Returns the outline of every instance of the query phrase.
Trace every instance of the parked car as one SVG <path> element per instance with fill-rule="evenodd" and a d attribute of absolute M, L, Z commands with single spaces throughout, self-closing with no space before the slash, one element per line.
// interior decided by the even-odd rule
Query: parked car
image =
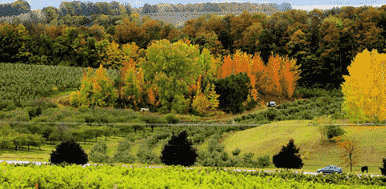
<path fill-rule="evenodd" d="M 276 107 L 276 103 L 274 101 L 271 101 L 267 102 L 267 107 Z"/>
<path fill-rule="evenodd" d="M 319 169 L 318 168 L 317 173 L 329 174 L 334 173 L 340 173 L 340 175 L 343 171 L 341 167 L 333 165 L 330 165 L 325 167 L 321 169 Z"/>

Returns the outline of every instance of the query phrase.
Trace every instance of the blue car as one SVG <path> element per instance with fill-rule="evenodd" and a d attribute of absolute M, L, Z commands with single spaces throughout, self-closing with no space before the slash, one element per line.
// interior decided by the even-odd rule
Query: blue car
<path fill-rule="evenodd" d="M 340 173 L 340 175 L 343 171 L 341 167 L 333 165 L 329 165 L 329 166 L 317 170 L 317 173 L 329 174 L 336 173 Z"/>

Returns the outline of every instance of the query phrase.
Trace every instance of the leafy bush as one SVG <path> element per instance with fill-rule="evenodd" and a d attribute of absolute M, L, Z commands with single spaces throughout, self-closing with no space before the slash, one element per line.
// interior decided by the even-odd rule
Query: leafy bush
<path fill-rule="evenodd" d="M 9 100 L 3 100 L 1 101 L 0 102 L 0 110 L 6 109 L 8 106 L 10 102 Z"/>
<path fill-rule="evenodd" d="M 9 111 L 15 110 L 17 108 L 14 102 L 15 101 L 9 100 L 2 100 L 4 101 L 0 101 L 0 110 Z"/>
<path fill-rule="evenodd" d="M 79 111 L 83 113 L 89 111 L 89 107 L 87 106 L 82 105 L 82 106 L 79 107 L 78 110 Z"/>
<path fill-rule="evenodd" d="M 127 120 L 127 118 L 123 116 L 119 116 L 118 118 L 117 116 L 115 122 L 120 123 L 128 121 Z"/>
<path fill-rule="evenodd" d="M 303 167 L 304 163 L 303 164 L 301 157 L 300 159 L 299 149 L 296 149 L 296 147 L 294 144 L 294 140 L 292 139 L 290 139 L 289 143 L 287 146 L 283 146 L 281 151 L 277 154 L 273 156 L 273 164 L 278 168 L 284 168 L 288 169 L 289 168 L 296 169 L 300 169 Z"/>
<path fill-rule="evenodd" d="M 51 152 L 50 155 L 50 160 L 49 158 L 50 163 L 55 164 L 60 164 L 64 162 L 71 164 L 83 165 L 88 163 L 88 156 L 84 151 L 82 147 L 73 139 L 69 140 L 63 140 L 60 144 L 56 146 L 56 150 Z"/>
<path fill-rule="evenodd" d="M 152 151 L 149 147 L 145 145 L 147 144 L 142 144 L 142 147 L 140 147 L 136 155 L 138 159 L 139 163 L 148 164 L 160 164 L 161 162 L 160 157 L 154 153 Z"/>
<path fill-rule="evenodd" d="M 86 123 L 88 123 L 90 125 L 94 122 L 96 121 L 96 117 L 95 119 L 92 115 L 89 114 L 86 114 L 84 117 Z"/>
<path fill-rule="evenodd" d="M 262 156 L 258 157 L 257 164 L 259 168 L 262 168 L 269 167 L 270 163 L 271 165 L 271 160 L 269 155 L 264 155 L 266 156 Z"/>
<path fill-rule="evenodd" d="M 340 125 L 329 125 L 325 126 L 327 130 L 326 137 L 330 140 L 334 137 L 336 137 L 344 135 L 346 133 Z"/>
<path fill-rule="evenodd" d="M 90 160 L 96 163 L 107 163 L 109 160 L 109 156 L 107 154 L 107 147 L 106 143 L 103 143 L 99 141 L 91 150 L 91 153 L 89 154 Z"/>
<path fill-rule="evenodd" d="M 141 120 L 146 122 L 148 124 L 164 124 L 168 123 L 166 119 L 162 117 L 158 116 L 143 116 L 142 115 Z"/>
<path fill-rule="evenodd" d="M 224 112 L 228 113 L 232 112 L 234 114 L 241 113 L 244 111 L 243 102 L 247 100 L 248 94 L 251 88 L 250 83 L 250 78 L 244 73 L 240 73 L 236 75 L 233 74 L 223 79 L 213 81 L 215 88 L 216 94 L 220 95 L 218 98 L 219 102 L 219 106 Z"/>
<path fill-rule="evenodd" d="M 96 118 L 96 122 L 100 124 L 99 125 L 103 124 L 101 123 L 105 124 L 109 123 L 109 119 L 107 115 L 103 114 L 104 115 L 101 115 Z"/>
<path fill-rule="evenodd" d="M 257 103 L 253 98 L 247 103 L 246 110 L 251 110 L 255 108 L 257 104 Z"/>
<path fill-rule="evenodd" d="M 233 151 L 232 150 L 232 154 L 236 156 L 241 152 L 241 150 L 237 148 Z"/>
<path fill-rule="evenodd" d="M 166 165 L 176 165 L 189 166 L 194 165 L 194 163 L 198 155 L 195 151 L 197 150 L 192 148 L 192 143 L 187 138 L 188 134 L 187 134 L 186 130 L 184 130 L 177 136 L 174 135 L 174 132 L 172 137 L 164 147 L 162 150 L 161 154 L 162 154 L 160 158 L 162 163 Z"/>
<path fill-rule="evenodd" d="M 29 108 L 27 109 L 28 111 L 29 116 L 30 120 L 34 117 L 36 117 L 40 116 L 42 112 L 42 108 L 40 106 L 38 107 L 34 108 L 36 107 Z"/>
<path fill-rule="evenodd" d="M 130 163 L 134 163 L 136 158 L 132 155 L 129 153 L 131 146 L 130 141 L 127 139 L 121 141 L 120 142 L 119 140 L 117 152 L 114 155 L 112 159 L 112 162 L 120 163 L 124 163 L 128 164 Z M 135 139 L 134 140 L 135 142 Z"/>
<path fill-rule="evenodd" d="M 303 111 L 302 114 L 303 119 L 308 120 L 312 120 L 313 118 L 313 116 L 311 112 L 309 111 Z"/>
<path fill-rule="evenodd" d="M 280 112 L 274 108 L 269 108 L 269 109 L 263 112 L 270 121 L 274 120 L 276 117 L 280 115 Z"/>
<path fill-rule="evenodd" d="M 171 124 L 175 124 L 179 122 L 181 120 L 173 114 L 168 114 L 165 118 L 168 123 Z"/>
<path fill-rule="evenodd" d="M 262 113 L 258 113 L 255 117 L 256 118 L 254 118 L 256 122 L 258 122 L 263 121 L 267 119 L 265 116 L 265 114 L 262 114 L 265 112 L 260 112 Z"/>

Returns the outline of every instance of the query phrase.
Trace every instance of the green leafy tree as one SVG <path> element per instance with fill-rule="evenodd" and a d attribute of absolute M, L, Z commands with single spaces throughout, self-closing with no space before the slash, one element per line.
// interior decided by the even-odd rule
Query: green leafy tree
<path fill-rule="evenodd" d="M 148 48 L 146 54 L 147 61 L 142 61 L 141 66 L 144 71 L 144 76 L 145 80 L 152 81 L 158 86 L 158 92 L 160 95 L 161 104 L 166 111 L 170 113 L 172 109 L 176 110 L 178 113 L 182 113 L 186 108 L 187 101 L 183 95 L 189 91 L 187 86 L 195 83 L 194 79 L 198 77 L 201 71 L 196 62 L 199 56 L 199 51 L 197 48 L 182 41 L 172 44 L 170 44 L 168 40 L 164 40 L 160 41 L 157 41 Z"/>
<path fill-rule="evenodd" d="M 236 75 L 233 74 L 225 78 L 214 81 L 215 89 L 216 93 L 221 96 L 218 97 L 219 103 L 219 107 L 224 111 L 228 113 L 230 112 L 235 113 L 241 113 L 244 111 L 243 106 L 243 101 L 247 100 L 248 94 L 251 89 L 250 83 L 250 79 L 246 73 L 239 73 Z"/>

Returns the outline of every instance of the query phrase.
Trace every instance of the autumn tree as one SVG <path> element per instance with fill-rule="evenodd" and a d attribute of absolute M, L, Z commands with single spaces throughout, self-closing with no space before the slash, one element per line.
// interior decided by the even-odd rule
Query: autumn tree
<path fill-rule="evenodd" d="M 343 140 L 342 139 L 341 135 L 340 137 L 333 137 L 338 140 L 342 140 L 343 141 L 338 142 L 338 146 L 343 150 L 341 158 L 343 160 L 342 164 L 344 164 L 348 166 L 350 166 L 350 172 L 352 172 L 352 167 L 353 165 L 357 165 L 359 161 L 359 155 L 361 150 L 358 144 L 359 142 L 360 141 L 350 140 Z"/>
<path fill-rule="evenodd" d="M 384 101 L 384 76 L 385 64 L 383 60 L 386 60 L 386 54 L 378 54 L 376 50 L 371 52 L 371 53 L 366 49 L 363 53 L 359 54 L 348 68 L 351 76 L 344 76 L 345 82 L 342 86 L 342 92 L 343 92 L 345 101 L 342 105 L 342 110 L 346 112 L 350 120 L 355 122 L 372 121 L 376 118 L 380 120 L 385 120 L 386 118 L 384 111 L 386 107 Z M 365 65 L 364 62 L 368 62 Z"/>
<path fill-rule="evenodd" d="M 188 92 L 188 85 L 192 84 L 196 81 L 192 78 L 197 78 L 201 72 L 200 68 L 197 64 L 197 60 L 199 59 L 199 51 L 196 46 L 192 46 L 189 41 L 181 41 L 172 44 L 167 40 L 163 40 L 159 41 L 156 41 L 147 48 L 146 55 L 147 60 L 144 60 L 139 64 L 144 71 L 144 76 L 145 80 L 152 81 L 157 85 L 160 96 L 161 103 L 164 110 L 169 112 L 173 109 L 180 113 L 182 113 L 186 108 L 186 100 L 183 95 Z"/>

